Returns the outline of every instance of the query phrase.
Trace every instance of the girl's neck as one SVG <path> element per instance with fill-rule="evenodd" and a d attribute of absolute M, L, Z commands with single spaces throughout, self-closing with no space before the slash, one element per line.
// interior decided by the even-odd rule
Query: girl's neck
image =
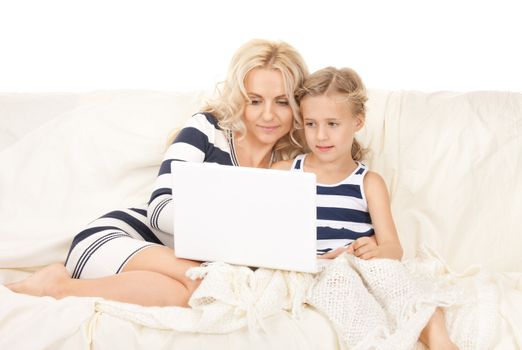
<path fill-rule="evenodd" d="M 313 153 L 308 153 L 305 159 L 304 168 L 305 171 L 316 173 L 317 178 L 317 182 L 325 184 L 335 184 L 347 178 L 357 168 L 358 164 L 352 158 L 342 159 L 337 159 L 331 162 L 324 162 L 317 158 Z"/>
<path fill-rule="evenodd" d="M 234 145 L 237 159 L 240 166 L 262 168 L 269 168 L 271 165 L 273 145 L 257 143 L 251 142 L 247 137 L 239 138 L 234 135 Z"/>

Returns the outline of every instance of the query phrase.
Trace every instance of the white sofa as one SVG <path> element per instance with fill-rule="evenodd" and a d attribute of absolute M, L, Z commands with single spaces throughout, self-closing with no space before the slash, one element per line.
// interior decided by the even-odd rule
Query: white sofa
<path fill-rule="evenodd" d="M 522 94 L 506 92 L 432 93 L 370 90 L 366 127 L 358 138 L 371 149 L 367 164 L 385 178 L 390 190 L 393 212 L 408 261 L 415 261 L 417 248 L 426 245 L 432 254 L 423 260 L 424 271 L 443 283 L 464 289 L 469 302 L 455 307 L 446 319 L 450 332 L 463 349 L 518 349 L 522 347 L 522 110 Z M 82 93 L 0 94 L 0 284 L 23 278 L 36 269 L 53 262 L 63 262 L 73 236 L 88 222 L 110 210 L 128 207 L 147 200 L 170 132 L 197 110 L 206 94 L 201 92 L 179 94 L 168 92 L 131 90 Z M 245 324 L 220 334 L 197 332 L 179 325 L 175 317 L 189 311 L 178 308 L 144 308 L 92 298 L 69 298 L 58 300 L 14 294 L 0 285 L 0 349 L 59 349 L 168 348 L 191 349 L 214 348 L 243 349 L 344 349 L 330 322 L 312 308 L 304 308 L 298 318 L 286 309 L 266 316 L 262 332 L 252 333 Z M 252 315 L 243 310 L 246 319 Z M 189 317 L 201 317 L 197 312 Z"/>

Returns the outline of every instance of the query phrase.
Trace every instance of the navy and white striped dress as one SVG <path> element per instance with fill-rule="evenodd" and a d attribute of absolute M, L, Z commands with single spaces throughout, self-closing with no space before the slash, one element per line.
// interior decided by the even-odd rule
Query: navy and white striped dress
<path fill-rule="evenodd" d="M 329 185 L 317 183 L 317 254 L 322 255 L 337 248 L 349 245 L 353 241 L 364 236 L 370 236 L 374 234 L 374 230 L 369 212 L 364 190 L 363 181 L 364 177 L 368 170 L 364 164 L 357 162 L 357 167 L 348 177 L 336 184 Z M 291 168 L 294 171 L 304 171 L 304 164 L 306 155 L 302 154 L 295 158 Z"/>
<path fill-rule="evenodd" d="M 95 278 L 118 274 L 129 259 L 140 250 L 155 244 L 173 247 L 172 196 L 172 190 L 170 184 L 171 161 L 205 162 L 236 166 L 239 164 L 235 155 L 232 133 L 219 128 L 217 119 L 211 113 L 200 113 L 190 117 L 167 150 L 161 165 L 149 203 L 139 207 L 113 211 L 93 221 L 82 231 L 76 235 L 72 243 L 65 265 L 73 278 Z"/>

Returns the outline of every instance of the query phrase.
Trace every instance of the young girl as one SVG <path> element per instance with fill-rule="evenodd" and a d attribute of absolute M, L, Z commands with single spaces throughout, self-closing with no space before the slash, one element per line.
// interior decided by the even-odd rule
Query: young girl
<path fill-rule="evenodd" d="M 400 260 L 403 254 L 396 228 L 392 217 L 386 185 L 381 176 L 371 171 L 362 163 L 363 149 L 355 138 L 355 133 L 363 127 L 365 122 L 365 103 L 367 99 L 365 87 L 356 72 L 349 68 L 337 69 L 329 67 L 318 71 L 307 78 L 303 88 L 296 93 L 300 104 L 305 138 L 310 153 L 297 156 L 294 160 L 282 161 L 274 164 L 273 168 L 312 172 L 317 175 L 317 253 L 320 258 L 332 259 L 345 252 L 362 259 L 384 258 Z M 448 335 L 441 310 L 437 308 L 430 320 L 421 333 L 420 340 L 433 349 L 456 349 Z"/>

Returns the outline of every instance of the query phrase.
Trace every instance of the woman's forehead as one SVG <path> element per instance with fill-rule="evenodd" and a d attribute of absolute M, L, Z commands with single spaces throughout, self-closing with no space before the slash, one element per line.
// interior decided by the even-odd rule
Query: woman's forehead
<path fill-rule="evenodd" d="M 261 95 L 264 95 L 268 93 L 275 96 L 286 95 L 286 87 L 284 83 L 283 75 L 280 71 L 276 69 L 265 68 L 257 67 L 248 72 L 245 78 L 245 88 L 248 94 L 249 93 Z"/>

